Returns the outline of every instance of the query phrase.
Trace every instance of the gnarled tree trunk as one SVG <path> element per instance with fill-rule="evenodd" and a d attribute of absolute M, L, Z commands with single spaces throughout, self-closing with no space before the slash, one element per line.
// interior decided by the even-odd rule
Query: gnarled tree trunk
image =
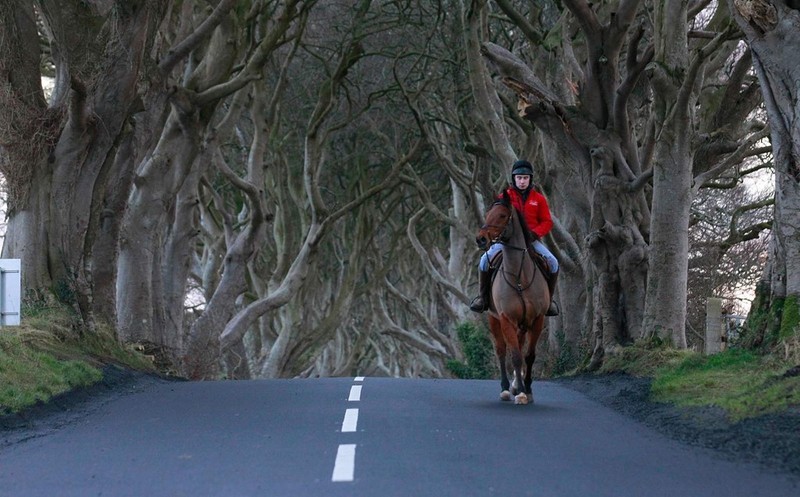
<path fill-rule="evenodd" d="M 770 256 L 762 283 L 759 287 L 754 314 L 772 314 L 776 319 L 764 320 L 758 334 L 776 336 L 781 340 L 798 334 L 797 310 L 800 303 L 800 228 L 797 221 L 800 217 L 800 92 L 797 83 L 800 79 L 800 69 L 796 60 L 797 50 L 800 50 L 800 12 L 796 3 L 777 0 L 757 0 L 753 1 L 729 0 L 731 10 L 740 28 L 744 31 L 753 54 L 753 66 L 760 82 L 769 119 L 775 171 L 775 203 Z M 793 312 L 785 312 L 791 307 Z"/>
<path fill-rule="evenodd" d="M 12 186 L 7 236 L 3 256 L 22 258 L 23 284 L 27 291 L 52 288 L 63 301 L 76 305 L 89 327 L 93 327 L 93 301 L 92 254 L 95 242 L 109 244 L 100 231 L 101 221 L 108 215 L 118 216 L 120 212 L 104 207 L 107 189 L 121 185 L 115 179 L 125 176 L 131 162 L 115 160 L 117 149 L 124 140 L 124 126 L 134 111 L 143 62 L 164 10 L 146 2 L 130 2 L 113 6 L 97 3 L 40 4 L 40 8 L 51 43 L 51 53 L 56 69 L 53 93 L 49 105 L 45 102 L 40 81 L 38 39 L 32 5 L 27 2 L 4 2 L 0 8 L 3 29 L 0 56 L 0 70 L 14 77 L 4 77 L 0 120 L 10 124 L 4 130 L 2 143 L 7 156 L 2 171 Z"/>

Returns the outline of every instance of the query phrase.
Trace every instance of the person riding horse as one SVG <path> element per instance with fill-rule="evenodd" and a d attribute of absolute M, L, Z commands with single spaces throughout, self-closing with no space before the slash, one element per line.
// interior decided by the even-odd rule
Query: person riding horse
<path fill-rule="evenodd" d="M 551 303 L 546 315 L 551 316 L 558 315 L 559 311 L 557 304 L 552 298 L 556 285 L 559 269 L 559 264 L 557 259 L 541 240 L 550 232 L 553 224 L 548 204 L 544 196 L 534 188 L 532 183 L 533 167 L 527 160 L 518 160 L 513 163 L 511 175 L 512 182 L 506 191 L 510 197 L 513 207 L 517 209 L 524 219 L 535 241 L 530 245 L 534 251 L 544 257 L 551 273 L 547 279 L 551 298 Z M 502 243 L 493 243 L 482 256 L 479 263 L 479 295 L 471 302 L 470 309 L 479 313 L 483 312 L 489 308 L 492 269 L 489 262 L 502 248 Z"/>

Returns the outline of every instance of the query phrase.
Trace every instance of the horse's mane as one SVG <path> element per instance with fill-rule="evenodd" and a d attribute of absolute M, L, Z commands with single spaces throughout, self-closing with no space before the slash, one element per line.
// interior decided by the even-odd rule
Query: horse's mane
<path fill-rule="evenodd" d="M 529 228 L 525 219 L 521 212 L 514 207 L 518 221 L 522 228 L 524 236 L 525 242 L 525 247 L 530 247 L 535 240 L 533 238 L 532 232 Z"/>

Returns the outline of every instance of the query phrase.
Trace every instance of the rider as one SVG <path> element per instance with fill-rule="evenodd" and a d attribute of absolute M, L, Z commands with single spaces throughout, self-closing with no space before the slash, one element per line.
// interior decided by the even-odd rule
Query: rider
<path fill-rule="evenodd" d="M 535 240 L 532 244 L 532 248 L 539 254 L 543 256 L 547 262 L 551 273 L 547 278 L 551 299 L 551 303 L 546 315 L 551 316 L 558 315 L 558 306 L 552 299 L 556 284 L 559 268 L 558 260 L 540 240 L 548 234 L 552 227 L 552 219 L 546 199 L 532 184 L 533 166 L 526 160 L 518 160 L 513 164 L 511 173 L 512 183 L 506 191 L 511 199 L 512 204 L 522 215 Z M 494 243 L 481 257 L 479 265 L 479 296 L 472 300 L 470 309 L 479 313 L 488 309 L 491 289 L 491 276 L 489 262 L 494 255 L 502 249 L 502 243 Z"/>

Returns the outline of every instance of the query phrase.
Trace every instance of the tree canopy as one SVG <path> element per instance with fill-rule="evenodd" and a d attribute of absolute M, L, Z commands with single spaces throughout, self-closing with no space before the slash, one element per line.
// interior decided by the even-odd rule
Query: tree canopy
<path fill-rule="evenodd" d="M 455 326 L 478 317 L 466 308 L 476 290 L 478 251 L 472 239 L 490 199 L 505 186 L 514 159 L 528 158 L 553 210 L 556 225 L 545 241 L 563 263 L 558 293 L 563 315 L 550 319 L 542 368 L 580 364 L 592 368 L 632 341 L 657 338 L 684 347 L 697 343 L 698 316 L 708 295 L 734 297 L 758 278 L 769 283 L 766 301 L 796 297 L 797 235 L 787 228 L 798 217 L 790 197 L 797 180 L 788 143 L 797 129 L 775 129 L 774 119 L 794 115 L 791 98 L 774 97 L 794 67 L 769 50 L 771 36 L 800 14 L 786 2 L 763 0 L 766 22 L 742 11 L 741 3 L 621 0 L 589 4 L 584 1 L 448 0 L 221 0 L 210 3 L 138 1 L 33 2 L 18 0 L 0 3 L 0 171 L 5 179 L 8 220 L 2 255 L 21 259 L 27 301 L 56 298 L 73 305 L 89 332 L 112 330 L 122 342 L 155 344 L 192 378 L 361 374 L 446 376 L 448 359 L 463 357 Z M 752 190 L 748 177 L 775 168 L 778 196 Z M 43 91 L 43 77 L 53 80 L 52 92 Z"/>

